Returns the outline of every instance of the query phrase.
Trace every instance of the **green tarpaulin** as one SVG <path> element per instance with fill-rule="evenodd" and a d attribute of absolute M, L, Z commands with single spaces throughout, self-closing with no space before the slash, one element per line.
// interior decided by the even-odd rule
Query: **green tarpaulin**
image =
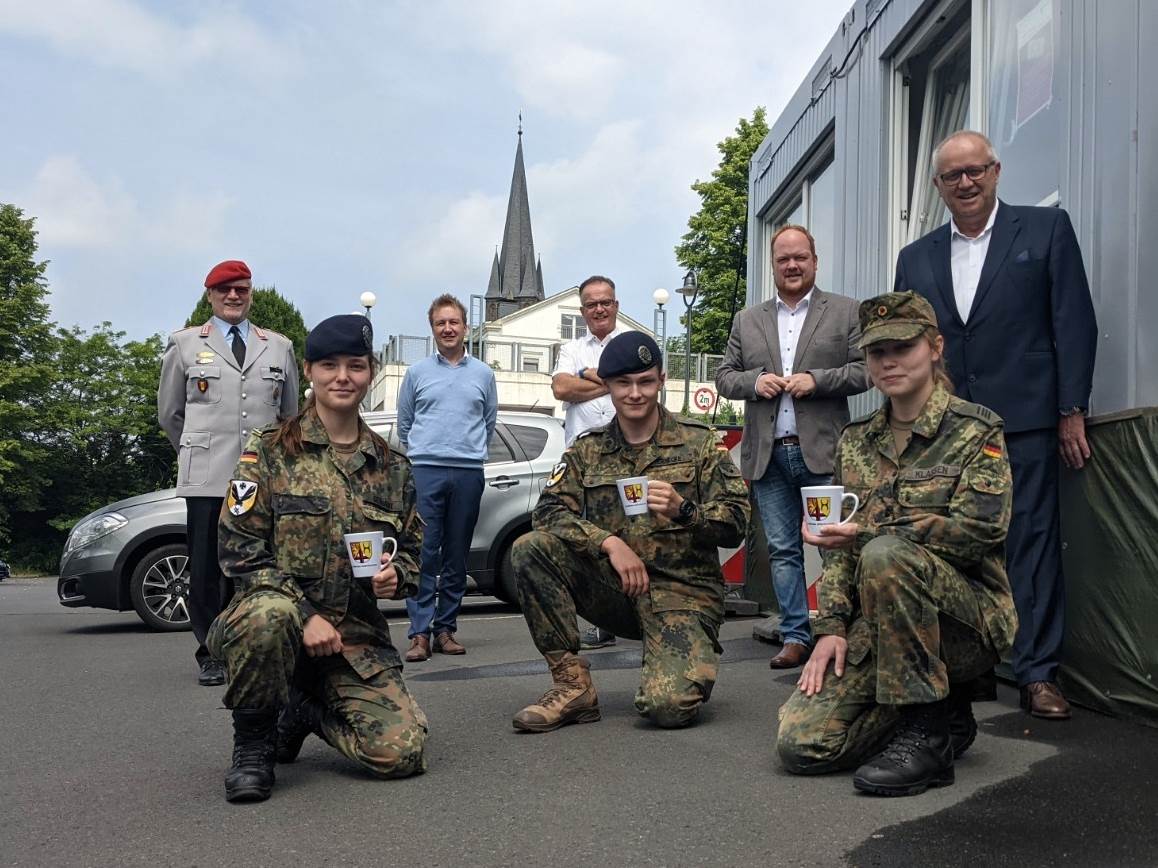
<path fill-rule="evenodd" d="M 1134 718 L 1158 727 L 1158 408 L 1149 407 L 1091 419 L 1087 429 L 1093 456 L 1083 471 L 1062 470 L 1061 493 L 1063 554 L 1066 579 L 1066 634 L 1061 680 L 1067 696 L 1077 703 L 1110 714 Z"/>

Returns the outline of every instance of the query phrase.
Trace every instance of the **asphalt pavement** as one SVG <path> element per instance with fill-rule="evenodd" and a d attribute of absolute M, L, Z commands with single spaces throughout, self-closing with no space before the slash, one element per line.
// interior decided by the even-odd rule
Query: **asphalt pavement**
<path fill-rule="evenodd" d="M 63 609 L 56 601 L 54 580 L 0 581 L 0 865 L 216 866 L 221 865 L 621 866 L 626 865 L 919 866 L 1158 865 L 1158 731 L 1079 710 L 1069 724 L 1036 721 L 1018 712 L 1015 691 L 1001 686 L 999 701 L 975 706 L 982 734 L 957 767 L 957 784 L 913 798 L 883 799 L 855 795 L 848 774 L 805 779 L 784 774 L 773 756 L 776 710 L 792 689 L 795 674 L 770 672 L 766 663 L 776 648 L 751 640 L 752 620 L 729 620 L 722 632 L 725 655 L 718 685 L 698 727 L 679 731 L 657 731 L 637 717 L 631 703 L 638 678 L 639 643 L 625 642 L 590 654 L 604 720 L 543 735 L 515 733 L 510 716 L 546 689 L 547 676 L 518 613 L 490 598 L 469 598 L 458 633 L 470 653 L 407 666 L 407 681 L 431 721 L 428 773 L 402 782 L 372 780 L 317 739 L 309 739 L 297 764 L 278 767 L 274 796 L 263 804 L 233 806 L 223 800 L 222 777 L 230 756 L 230 718 L 220 704 L 222 689 L 197 686 L 190 633 L 153 634 L 131 613 Z M 404 610 L 390 604 L 394 642 L 405 645 Z"/>

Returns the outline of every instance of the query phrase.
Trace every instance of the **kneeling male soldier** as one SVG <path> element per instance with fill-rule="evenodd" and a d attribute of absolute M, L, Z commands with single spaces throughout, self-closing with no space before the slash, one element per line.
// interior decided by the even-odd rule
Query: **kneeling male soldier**
<path fill-rule="evenodd" d="M 514 716 L 515 729 L 544 733 L 569 723 L 594 722 L 601 716 L 587 661 L 579 656 L 577 613 L 600 628 L 643 642 L 643 670 L 635 704 L 640 714 L 664 728 L 691 725 L 715 684 L 721 648 L 716 635 L 723 618 L 723 579 L 716 546 L 737 546 L 745 537 L 749 513 L 747 491 L 738 469 L 708 426 L 675 418 L 658 404 L 664 377 L 659 347 L 642 332 L 626 332 L 610 341 L 599 360 L 598 375 L 607 385 L 617 415 L 609 424 L 580 436 L 555 468 L 533 514 L 533 530 L 516 541 L 511 553 L 521 605 L 536 646 L 546 659 L 554 684 L 539 700 Z M 617 481 L 647 476 L 646 514 L 626 516 Z"/>

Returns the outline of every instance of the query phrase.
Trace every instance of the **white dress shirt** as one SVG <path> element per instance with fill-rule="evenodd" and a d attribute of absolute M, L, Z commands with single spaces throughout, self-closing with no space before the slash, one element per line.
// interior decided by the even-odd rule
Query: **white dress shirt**
<path fill-rule="evenodd" d="M 809 307 L 812 289 L 792 309 L 778 295 L 776 300 L 778 337 L 780 349 L 783 376 L 788 378 L 793 372 L 794 360 L 799 338 Z M 775 427 L 774 438 L 778 439 L 788 436 L 797 436 L 797 431 L 793 397 L 786 391 L 781 393 Z"/>
<path fill-rule="evenodd" d="M 996 203 L 983 230 L 976 238 L 971 238 L 961 233 L 955 221 L 951 219 L 951 269 L 955 302 L 962 321 L 967 321 L 978 286 L 982 269 L 991 239 L 998 205 Z"/>
<path fill-rule="evenodd" d="M 600 341 L 590 334 L 569 341 L 561 347 L 552 377 L 562 373 L 576 375 L 583 368 L 597 369 L 602 351 L 613 338 L 625 332 L 625 328 L 618 326 Z M 608 394 L 586 401 L 577 403 L 561 402 L 565 412 L 565 443 L 569 447 L 578 436 L 588 430 L 608 424 L 615 415 L 615 409 Z"/>

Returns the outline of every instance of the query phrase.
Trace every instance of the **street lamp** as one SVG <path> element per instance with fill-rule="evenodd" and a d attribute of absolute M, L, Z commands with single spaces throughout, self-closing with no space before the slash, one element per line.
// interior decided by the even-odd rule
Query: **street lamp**
<path fill-rule="evenodd" d="M 689 269 L 683 279 L 683 284 L 678 291 L 682 294 L 686 309 L 685 368 L 684 372 L 685 380 L 685 387 L 684 404 L 685 412 L 691 413 L 690 400 L 691 329 L 692 311 L 699 290 L 698 283 L 694 269 Z"/>
<path fill-rule="evenodd" d="M 365 291 L 360 296 L 359 302 L 365 310 L 365 315 L 367 320 L 371 320 L 371 310 L 375 306 L 377 299 L 376 294 L 371 291 Z M 363 400 L 363 409 L 369 411 L 372 405 L 371 400 L 373 388 L 373 380 Z M 376 359 L 377 353 L 371 348 L 372 353 Z"/>
<path fill-rule="evenodd" d="M 657 307 L 653 315 L 653 332 L 661 351 L 661 356 L 664 360 L 664 365 L 666 370 L 666 327 L 667 313 L 663 306 L 670 300 L 670 293 L 665 288 L 657 288 L 653 293 L 653 299 Z M 666 385 L 661 391 L 661 403 L 666 405 Z"/>

